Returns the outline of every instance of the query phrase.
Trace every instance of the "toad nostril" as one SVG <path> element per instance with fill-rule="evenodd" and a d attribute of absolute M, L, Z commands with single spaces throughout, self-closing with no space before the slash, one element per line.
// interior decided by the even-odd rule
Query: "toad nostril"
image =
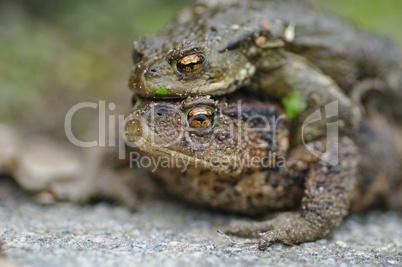
<path fill-rule="evenodd" d="M 149 69 L 149 72 L 153 74 L 158 74 L 159 72 L 159 68 L 155 67 L 153 67 Z"/>
<path fill-rule="evenodd" d="M 143 74 L 146 79 L 150 79 L 157 78 L 161 76 L 161 70 L 160 68 L 156 66 L 152 66 L 152 67 L 145 69 L 144 73 Z"/>

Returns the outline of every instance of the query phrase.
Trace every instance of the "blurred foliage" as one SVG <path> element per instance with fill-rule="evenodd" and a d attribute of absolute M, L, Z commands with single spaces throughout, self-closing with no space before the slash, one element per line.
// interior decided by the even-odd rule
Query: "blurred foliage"
<path fill-rule="evenodd" d="M 130 53 L 132 43 L 140 34 L 157 32 L 166 23 L 177 8 L 191 2 L 183 0 L 149 0 L 145 1 L 135 0 L 85 0 L 0 0 L 0 121 L 45 130 L 62 129 L 64 116 L 70 107 L 82 101 L 91 101 L 96 102 L 101 99 L 122 104 L 126 110 L 129 106 L 130 93 L 127 87 L 127 80 L 131 67 Z M 321 2 L 336 12 L 353 19 L 360 25 L 376 31 L 385 33 L 402 43 L 402 35 L 398 29 L 402 22 L 402 18 L 398 13 L 402 8 L 402 0 L 325 0 Z M 80 126 L 86 127 L 88 118 L 82 118 Z"/>
<path fill-rule="evenodd" d="M 174 12 L 185 1 L 127 0 L 114 1 L 108 0 L 71 1 L 57 0 L 29 0 L 6 1 L 2 0 L 0 7 L 0 122 L 23 125 L 27 128 L 39 128 L 44 131 L 62 129 L 64 116 L 70 107 L 82 101 L 91 101 L 106 100 L 117 102 L 119 97 L 124 100 L 128 109 L 130 92 L 127 87 L 127 80 L 131 67 L 131 48 L 133 40 L 144 33 L 155 32 L 171 17 Z M 86 118 L 81 121 L 84 127 Z"/>
<path fill-rule="evenodd" d="M 387 35 L 399 43 L 400 47 L 402 47 L 402 32 L 400 28 L 402 24 L 402 0 L 323 0 L 322 3 L 326 5 L 331 10 L 345 17 L 353 20 L 356 24 L 369 30 Z"/>

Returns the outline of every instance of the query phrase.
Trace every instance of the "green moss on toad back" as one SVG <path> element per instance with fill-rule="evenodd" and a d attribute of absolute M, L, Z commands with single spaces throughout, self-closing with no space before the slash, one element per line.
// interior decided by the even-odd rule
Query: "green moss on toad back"
<path fill-rule="evenodd" d="M 294 92 L 289 96 L 287 97 L 282 99 L 282 103 L 284 107 L 286 116 L 291 120 L 292 120 L 296 119 L 300 112 L 304 111 L 306 109 L 307 105 L 306 101 L 304 100 L 298 92 Z"/>
<path fill-rule="evenodd" d="M 156 89 L 156 94 L 160 96 L 164 96 L 168 94 L 168 90 L 165 88 L 162 87 L 160 88 L 157 90 Z"/>

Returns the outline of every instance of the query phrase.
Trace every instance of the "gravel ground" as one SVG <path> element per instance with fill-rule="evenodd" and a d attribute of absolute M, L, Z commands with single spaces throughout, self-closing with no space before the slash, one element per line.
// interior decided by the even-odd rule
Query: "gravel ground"
<path fill-rule="evenodd" d="M 291 247 L 278 244 L 270 246 L 266 251 L 259 251 L 255 245 L 234 245 L 215 231 L 229 224 L 243 222 L 250 219 L 216 213 L 194 208 L 173 200 L 158 198 L 141 202 L 139 211 L 131 213 L 124 208 L 103 204 L 82 207 L 66 203 L 44 206 L 34 204 L 30 198 L 18 190 L 0 184 L 0 239 L 3 243 L 0 259 L 0 266 L 160 266 L 259 266 L 274 265 L 278 266 L 309 265 L 342 266 L 367 265 L 402 266 L 402 214 L 393 212 L 380 212 L 374 211 L 367 214 L 351 216 L 327 239 Z"/>

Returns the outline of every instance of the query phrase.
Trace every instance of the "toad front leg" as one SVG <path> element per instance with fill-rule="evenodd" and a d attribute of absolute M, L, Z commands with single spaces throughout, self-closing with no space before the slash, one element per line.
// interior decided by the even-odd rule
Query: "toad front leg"
<path fill-rule="evenodd" d="M 295 171 L 303 171 L 306 167 L 308 170 L 305 185 L 305 193 L 302 199 L 299 211 L 279 213 L 277 216 L 270 220 L 262 222 L 244 224 L 232 227 L 225 231 L 225 233 L 245 237 L 260 237 L 259 248 L 264 250 L 269 244 L 278 242 L 291 245 L 311 241 L 325 237 L 337 226 L 341 223 L 342 219 L 347 215 L 350 203 L 351 196 L 357 172 L 358 159 L 357 158 L 357 149 L 353 142 L 349 138 L 343 137 L 339 139 L 339 163 L 335 166 L 330 165 L 309 153 L 303 145 L 298 146 L 290 154 L 285 173 Z M 318 150 L 325 150 L 325 140 L 321 140 L 313 143 L 307 144 Z"/>
<path fill-rule="evenodd" d="M 351 136 L 358 126 L 360 119 L 360 110 L 329 76 L 323 74 L 320 70 L 305 59 L 289 52 L 269 51 L 264 52 L 269 53 L 266 57 L 262 57 L 261 62 L 254 63 L 259 65 L 260 72 L 254 78 L 254 84 L 253 89 L 259 93 L 265 95 L 279 99 L 284 99 L 289 97 L 294 93 L 298 94 L 305 102 L 306 108 L 299 113 L 295 125 L 294 134 L 297 144 L 302 143 L 301 138 L 302 126 L 306 119 L 318 109 L 335 101 L 338 107 L 339 129 L 341 133 L 347 136 Z M 317 140 L 320 131 L 321 125 L 309 132 L 303 132 L 306 141 L 310 141 Z M 274 68 L 268 63 L 265 67 L 264 58 L 275 58 L 281 63 Z"/>

